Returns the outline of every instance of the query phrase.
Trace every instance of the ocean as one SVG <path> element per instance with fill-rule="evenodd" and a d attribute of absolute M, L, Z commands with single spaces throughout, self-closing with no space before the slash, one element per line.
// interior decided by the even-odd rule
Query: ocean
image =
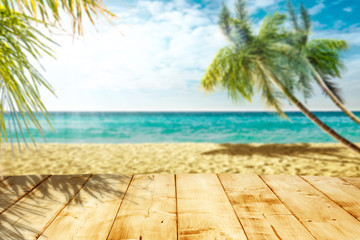
<path fill-rule="evenodd" d="M 284 119 L 272 112 L 50 112 L 55 134 L 39 114 L 40 122 L 44 128 L 45 139 L 44 140 L 34 127 L 30 129 L 37 143 L 148 143 L 171 142 L 201 142 L 224 143 L 317 143 L 336 142 L 308 119 L 301 112 L 288 112 L 289 120 Z M 360 127 L 341 112 L 314 112 L 319 118 L 343 136 L 354 142 L 360 142 Z M 30 142 L 29 136 L 25 133 L 25 138 Z M 12 133 L 13 142 L 17 137 Z M 360 112 L 354 113 L 360 117 Z"/>

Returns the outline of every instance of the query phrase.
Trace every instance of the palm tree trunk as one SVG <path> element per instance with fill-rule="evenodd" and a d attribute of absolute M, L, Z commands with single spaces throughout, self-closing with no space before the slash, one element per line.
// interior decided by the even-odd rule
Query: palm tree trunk
<path fill-rule="evenodd" d="M 355 122 L 359 125 L 360 125 L 360 119 L 356 116 L 342 104 L 339 100 L 330 90 L 325 83 L 320 75 L 310 63 L 309 66 L 311 70 L 315 76 L 315 78 L 318 83 L 330 97 L 335 104 L 347 115 Z"/>
<path fill-rule="evenodd" d="M 325 132 L 341 143 L 359 154 L 360 154 L 360 148 L 351 142 L 341 136 L 318 118 L 303 105 L 287 88 L 283 86 L 283 85 L 280 81 L 263 63 L 259 61 L 259 64 L 262 69 L 270 79 L 284 94 L 292 103 L 296 106 L 312 121 L 317 125 Z"/>

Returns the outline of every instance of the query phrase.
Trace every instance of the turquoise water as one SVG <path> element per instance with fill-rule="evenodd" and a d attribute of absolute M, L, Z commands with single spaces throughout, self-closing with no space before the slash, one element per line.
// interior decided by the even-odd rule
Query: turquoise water
<path fill-rule="evenodd" d="M 185 142 L 244 143 L 297 143 L 320 142 L 336 142 L 300 113 L 296 112 L 287 113 L 292 121 L 285 120 L 272 113 L 264 112 L 173 112 L 134 113 L 116 112 L 51 112 L 53 118 L 52 123 L 56 133 L 51 131 L 44 119 L 39 120 L 44 127 L 45 142 L 35 129 L 30 129 L 37 142 L 72 143 L 139 143 L 162 142 Z M 360 142 L 360 128 L 341 112 L 315 112 L 317 116 L 331 127 L 350 140 L 356 142 Z M 356 112 L 356 116 L 360 116 L 360 112 Z"/>

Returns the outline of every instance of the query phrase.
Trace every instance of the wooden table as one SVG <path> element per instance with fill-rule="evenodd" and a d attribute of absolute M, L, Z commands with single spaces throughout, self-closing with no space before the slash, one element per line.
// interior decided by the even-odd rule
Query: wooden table
<path fill-rule="evenodd" d="M 331 239 L 360 240 L 360 178 L 340 178 L 305 176 L 270 176 L 223 174 L 190 174 L 160 175 L 94 175 L 16 176 L 6 177 L 0 181 L 0 239 L 87 239 L 149 239 L 153 240 L 188 239 L 262 239 L 266 240 L 275 239 Z"/>

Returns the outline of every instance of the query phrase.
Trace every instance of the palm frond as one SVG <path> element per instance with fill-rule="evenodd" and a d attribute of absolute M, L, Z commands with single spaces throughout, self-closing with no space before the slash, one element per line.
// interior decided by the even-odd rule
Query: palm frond
<path fill-rule="evenodd" d="M 339 101 L 344 104 L 345 102 L 344 98 L 342 94 L 341 88 L 339 87 L 337 83 L 333 82 L 328 75 L 326 75 L 320 74 L 325 84 L 332 93 L 333 94 L 334 94 Z M 327 92 L 323 89 L 323 93 L 325 96 L 329 96 Z"/>
<path fill-rule="evenodd" d="M 282 26 L 286 19 L 286 15 L 276 12 L 274 15 L 267 15 L 264 20 L 260 28 L 258 35 L 258 39 L 269 43 L 273 41 L 279 42 L 284 36 L 284 31 L 280 31 L 282 27 Z"/>
<path fill-rule="evenodd" d="M 220 11 L 218 23 L 219 25 L 221 30 L 226 37 L 230 37 L 230 31 L 231 33 L 230 24 L 230 18 L 231 18 L 229 9 L 227 7 L 225 4 L 226 3 L 222 3 L 221 11 Z"/>
<path fill-rule="evenodd" d="M 300 10 L 301 18 L 302 28 L 305 32 L 310 33 L 311 29 L 311 17 L 308 11 L 301 2 L 300 5 Z"/>
<path fill-rule="evenodd" d="M 111 22 L 113 18 L 117 17 L 106 8 L 102 1 L 103 0 L 58 0 L 54 1 L 32 0 L 0 0 L 0 4 L 4 6 L 8 11 L 13 10 L 17 10 L 25 14 L 41 20 L 45 23 L 44 26 L 48 27 L 54 25 L 60 25 L 61 21 L 60 16 L 62 10 L 69 15 L 71 19 L 74 33 L 82 34 L 83 32 L 82 26 L 83 18 L 83 13 L 85 13 L 89 20 L 94 24 L 94 16 L 98 16 L 100 15 L 105 17 Z"/>
<path fill-rule="evenodd" d="M 298 23 L 296 11 L 291 1 L 292 0 L 289 0 L 287 3 L 287 9 L 289 13 L 290 19 L 293 25 L 296 30 L 299 30 L 299 25 Z"/>
<path fill-rule="evenodd" d="M 246 9 L 246 0 L 238 0 L 235 5 L 236 17 L 239 21 L 248 21 L 248 11 Z"/>
<path fill-rule="evenodd" d="M 334 39 L 314 39 L 310 41 L 309 44 L 312 48 L 318 48 L 322 51 L 328 51 L 326 52 L 333 51 L 339 52 L 347 50 L 349 47 L 348 43 L 344 40 Z"/>
<path fill-rule="evenodd" d="M 227 60 L 226 58 L 229 54 L 230 49 L 227 47 L 223 47 L 225 48 L 221 48 L 209 66 L 206 70 L 205 74 L 202 79 L 201 83 L 201 87 L 207 92 L 211 91 L 215 91 L 213 90 L 220 85 L 221 79 L 223 75 L 230 71 L 230 66 L 229 68 Z"/>
<path fill-rule="evenodd" d="M 308 76 L 310 75 L 304 74 L 300 74 L 299 77 L 299 79 L 297 83 L 297 87 L 302 94 L 304 98 L 305 101 L 313 96 L 313 90 L 312 83 L 311 85 L 312 79 Z"/>
<path fill-rule="evenodd" d="M 257 81 L 256 82 L 258 90 L 259 91 L 261 92 L 262 101 L 264 102 L 266 107 L 276 110 L 277 113 L 282 116 L 286 118 L 287 118 L 287 115 L 283 112 L 281 103 L 282 102 L 278 99 L 283 97 L 283 95 L 279 92 L 274 89 L 274 87 L 271 82 L 268 78 L 267 74 L 260 68 L 256 68 L 255 71 Z"/>
<path fill-rule="evenodd" d="M 348 46 L 347 42 L 343 40 L 325 39 L 314 39 L 309 42 L 306 47 L 306 54 L 310 62 L 314 67 L 317 71 L 323 75 L 328 75 L 332 77 L 341 77 L 341 72 L 344 68 L 344 65 L 341 59 L 342 52 L 346 50 Z"/>
<path fill-rule="evenodd" d="M 244 98 L 250 101 L 253 93 L 252 87 L 251 72 L 251 61 L 247 61 L 247 60 L 244 56 L 242 59 L 241 55 L 235 54 L 232 49 L 228 47 L 223 47 L 218 53 L 215 57 L 212 62 L 207 69 L 201 83 L 202 88 L 206 90 L 207 92 L 212 91 L 217 87 L 222 87 L 228 90 L 228 94 L 232 100 L 237 101 Z"/>
<path fill-rule="evenodd" d="M 0 81 L 1 109 L 0 113 L 1 127 L 1 131 L 0 142 L 8 141 L 7 129 L 12 126 L 5 125 L 5 115 L 12 119 L 15 133 L 17 134 L 17 130 L 22 133 L 25 128 L 29 135 L 33 141 L 32 135 L 28 128 L 32 125 L 42 134 L 42 128 L 35 114 L 35 110 L 41 112 L 50 125 L 49 116 L 43 103 L 40 97 L 39 86 L 42 86 L 51 92 L 54 93 L 52 88 L 43 77 L 30 62 L 29 55 L 37 62 L 43 53 L 52 56 L 52 52 L 48 44 L 53 42 L 34 27 L 35 24 L 43 24 L 43 22 L 13 11 L 8 11 L 5 7 L 0 7 L 0 34 L 1 38 L 0 45 Z M 23 136 L 25 142 L 25 137 Z"/>
<path fill-rule="evenodd" d="M 230 38 L 232 42 L 233 43 L 238 47 L 249 42 L 251 38 L 252 35 L 251 28 L 248 22 L 244 21 L 240 21 L 237 19 L 231 19 L 232 30 Z"/>

